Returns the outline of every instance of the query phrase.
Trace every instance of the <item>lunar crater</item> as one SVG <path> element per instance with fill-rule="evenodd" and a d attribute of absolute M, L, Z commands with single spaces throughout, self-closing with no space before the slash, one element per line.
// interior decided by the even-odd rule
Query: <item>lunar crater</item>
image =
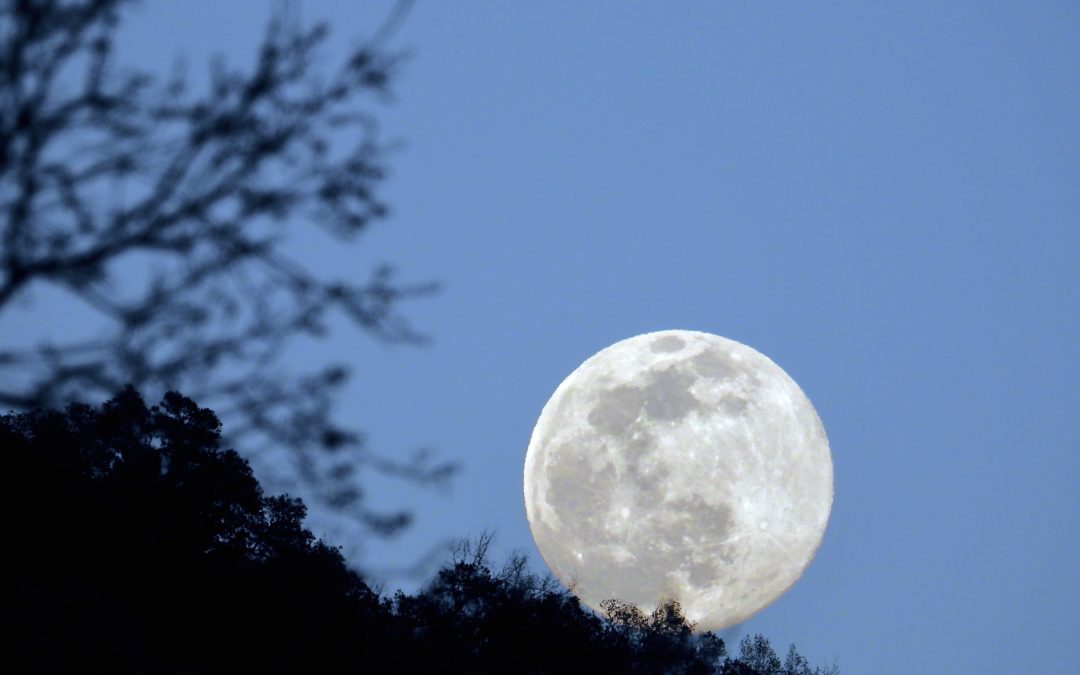
<path fill-rule="evenodd" d="M 650 419 L 670 422 L 682 419 L 693 411 L 705 409 L 704 403 L 694 395 L 692 389 L 698 378 L 693 374 L 674 366 L 649 375 L 643 386 L 621 385 L 600 391 L 595 404 L 588 413 L 587 420 L 591 426 L 602 433 L 614 436 L 628 436 L 641 426 L 642 416 Z"/>
<path fill-rule="evenodd" d="M 588 415 L 588 422 L 599 431 L 608 435 L 617 436 L 626 434 L 637 419 L 645 400 L 645 394 L 642 389 L 630 386 L 618 386 L 603 392 L 598 403 L 591 410 Z"/>
<path fill-rule="evenodd" d="M 673 335 L 665 335 L 652 341 L 650 345 L 650 351 L 657 353 L 671 353 L 680 351 L 686 346 L 686 342 L 680 337 Z"/>
<path fill-rule="evenodd" d="M 696 379 L 694 375 L 682 372 L 677 367 L 671 367 L 649 376 L 650 382 L 645 391 L 644 404 L 645 414 L 654 419 L 672 421 L 683 418 L 691 411 L 699 408 L 701 403 L 690 390 Z"/>

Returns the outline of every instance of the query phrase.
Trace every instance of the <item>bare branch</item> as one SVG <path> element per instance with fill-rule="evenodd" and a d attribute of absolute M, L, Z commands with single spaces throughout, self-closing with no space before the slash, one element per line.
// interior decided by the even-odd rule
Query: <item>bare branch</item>
<path fill-rule="evenodd" d="M 110 397 L 128 382 L 153 394 L 176 388 L 229 416 L 230 440 L 251 454 L 268 447 L 286 448 L 303 483 L 323 504 L 348 511 L 373 534 L 392 534 L 410 522 L 404 511 L 376 512 L 362 506 L 359 472 L 342 470 L 344 448 L 356 467 L 433 485 L 444 485 L 457 467 L 422 453 L 405 460 L 380 456 L 366 447 L 362 434 L 332 420 L 334 396 L 349 375 L 340 365 L 314 373 L 287 373 L 277 366 L 286 345 L 299 336 L 322 337 L 332 315 L 346 316 L 359 330 L 385 341 L 419 344 L 425 340 L 400 313 L 401 302 L 435 292 L 434 283 L 401 284 L 389 266 L 378 266 L 365 278 L 328 278 L 291 255 L 288 244 L 316 230 L 345 244 L 388 212 L 377 191 L 385 174 L 385 153 L 371 106 L 385 97 L 399 56 L 386 52 L 379 39 L 351 52 L 329 75 L 314 71 L 315 55 L 328 35 L 324 25 L 306 29 L 281 14 L 270 21 L 254 67 L 243 72 L 216 60 L 207 92 L 192 93 L 179 69 L 163 83 L 145 73 L 120 69 L 112 61 L 112 39 L 127 0 L 18 0 L 0 6 L 0 320 L 13 321 L 15 300 L 35 283 L 56 286 L 83 300 L 107 320 L 111 332 L 84 345 L 68 342 L 0 353 L 0 404 L 18 408 L 62 405 L 72 400 Z M 57 74 L 70 65 L 86 69 L 82 87 L 60 87 Z M 408 7 L 402 2 L 379 34 L 393 32 Z M 149 273 L 133 273 L 132 260 L 148 263 Z"/>

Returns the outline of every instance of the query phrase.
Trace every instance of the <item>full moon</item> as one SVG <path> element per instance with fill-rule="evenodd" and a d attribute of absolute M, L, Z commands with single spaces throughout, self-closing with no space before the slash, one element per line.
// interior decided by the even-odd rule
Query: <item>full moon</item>
<path fill-rule="evenodd" d="M 833 467 L 826 435 L 813 406 L 797 384 L 769 358 L 739 342 L 703 332 L 674 330 L 643 334 L 618 342 L 589 358 L 560 384 L 540 414 L 528 447 L 523 475 L 526 513 L 538 549 L 556 577 L 596 611 L 607 598 L 634 604 L 647 614 L 663 601 L 676 600 L 699 631 L 718 629 L 743 621 L 776 599 L 799 579 L 822 541 L 833 498 Z"/>

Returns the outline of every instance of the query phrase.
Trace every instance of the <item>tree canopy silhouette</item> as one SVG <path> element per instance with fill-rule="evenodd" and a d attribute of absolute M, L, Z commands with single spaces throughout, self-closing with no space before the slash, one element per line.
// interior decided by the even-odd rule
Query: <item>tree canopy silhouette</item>
<path fill-rule="evenodd" d="M 98 408 L 79 404 L 0 417 L 0 439 L 8 464 L 7 549 L 13 592 L 9 606 L 9 662 L 30 664 L 29 672 L 192 673 L 291 672 L 654 673 L 716 673 L 724 675 L 823 675 L 793 649 L 782 663 L 763 636 L 745 637 L 735 657 L 714 633 L 695 635 L 675 604 L 664 605 L 649 616 L 614 600 L 603 617 L 593 614 L 550 578 L 531 574 L 522 556 L 514 556 L 497 572 L 487 562 L 488 535 L 460 546 L 452 560 L 417 594 L 379 595 L 345 565 L 340 553 L 303 528 L 304 506 L 299 500 L 264 494 L 245 460 L 232 450 L 220 450 L 221 426 L 215 413 L 172 391 L 152 408 L 130 387 Z"/>
<path fill-rule="evenodd" d="M 388 211 L 377 192 L 387 168 L 372 106 L 387 96 L 399 58 L 381 44 L 386 31 L 347 55 L 336 69 L 319 70 L 318 52 L 328 32 L 324 24 L 305 29 L 281 13 L 270 22 L 253 68 L 244 72 L 215 59 L 206 90 L 192 91 L 181 67 L 165 80 L 114 63 L 114 37 L 130 0 L 11 0 L 0 3 L 0 319 L 11 321 L 16 302 L 35 286 L 50 285 L 94 309 L 108 326 L 100 337 L 71 339 L 60 336 L 31 348 L 0 350 L 0 407 L 23 410 L 109 396 L 130 381 L 147 393 L 180 389 L 215 407 L 230 424 L 230 441 L 245 451 L 275 447 L 288 452 L 309 496 L 349 512 L 375 533 L 392 533 L 410 520 L 407 511 L 378 512 L 365 505 L 358 469 L 372 469 L 424 482 L 445 482 L 455 467 L 420 455 L 404 462 L 371 452 L 359 431 L 333 420 L 334 394 L 350 375 L 347 366 L 334 363 L 317 372 L 288 372 L 279 367 L 282 350 L 299 336 L 322 337 L 334 312 L 349 318 L 357 328 L 388 342 L 422 342 L 400 312 L 401 301 L 434 291 L 433 284 L 399 284 L 389 266 L 376 267 L 366 279 L 327 278 L 292 254 L 290 244 L 321 232 L 336 240 L 349 242 Z"/>

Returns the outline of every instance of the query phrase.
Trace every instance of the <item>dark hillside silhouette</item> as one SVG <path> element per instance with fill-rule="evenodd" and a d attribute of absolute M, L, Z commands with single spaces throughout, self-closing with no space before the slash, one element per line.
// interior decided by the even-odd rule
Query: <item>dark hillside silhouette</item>
<path fill-rule="evenodd" d="M 298 499 L 266 496 L 239 454 L 218 448 L 222 426 L 213 412 L 174 392 L 152 408 L 130 387 L 100 407 L 79 404 L 0 417 L 0 443 L 8 462 L 8 555 L 11 562 L 12 601 L 8 606 L 10 661 L 32 664 L 32 671 L 66 673 L 413 672 L 499 672 L 699 673 L 801 675 L 818 674 L 792 649 L 783 665 L 762 636 L 743 640 L 738 657 L 727 654 L 724 643 L 713 634 L 695 636 L 675 605 L 661 607 L 650 616 L 613 600 L 605 618 L 590 613 L 551 580 L 531 574 L 520 556 L 494 572 L 486 559 L 488 536 L 460 547 L 454 559 L 416 595 L 379 596 L 345 565 L 339 553 L 303 528 L 304 506 Z"/>
<path fill-rule="evenodd" d="M 380 612 L 378 598 L 343 563 L 337 551 L 316 540 L 301 524 L 305 509 L 298 500 L 264 496 L 245 461 L 232 451 L 218 452 L 219 423 L 213 413 L 176 394 L 168 394 L 160 407 L 148 409 L 130 388 L 99 409 L 74 404 L 65 411 L 42 411 L 4 418 L 0 441 L 9 460 L 15 518 L 8 523 L 18 547 L 13 553 L 16 604 L 14 645 L 32 662 L 60 672 L 251 672 L 283 664 L 351 662 L 375 657 L 363 653 L 366 642 L 351 636 L 368 634 Z"/>

